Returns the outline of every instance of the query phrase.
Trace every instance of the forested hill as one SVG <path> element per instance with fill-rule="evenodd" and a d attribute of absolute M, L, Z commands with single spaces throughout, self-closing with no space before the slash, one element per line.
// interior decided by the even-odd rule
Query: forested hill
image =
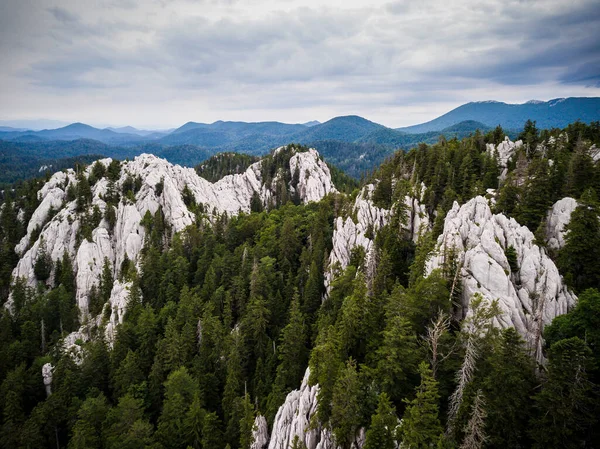
<path fill-rule="evenodd" d="M 504 136 L 501 128 L 462 139 L 444 139 L 393 154 L 358 188 L 343 184 L 315 150 L 299 146 L 280 147 L 258 161 L 224 155 L 222 169 L 217 158 L 196 170 L 175 165 L 148 153 L 125 162 L 105 158 L 86 167 L 55 173 L 49 180 L 24 182 L 15 191 L 5 190 L 0 215 L 0 291 L 3 305 L 0 320 L 0 446 L 8 448 L 311 448 L 367 449 L 408 447 L 475 448 L 600 447 L 600 325 L 600 234 L 598 192 L 600 188 L 600 127 L 577 123 L 565 129 L 541 132 L 529 121 L 516 142 Z"/>
<path fill-rule="evenodd" d="M 600 108 L 600 98 L 571 97 L 567 98 L 558 98 L 546 102 L 533 100 L 522 104 L 509 104 L 497 101 L 483 101 L 467 103 L 431 121 L 421 124 L 397 129 L 400 131 L 415 134 L 442 130 L 461 122 L 472 120 L 478 121 L 487 126 L 494 127 L 499 125 L 506 129 L 519 129 L 526 120 L 532 120 L 536 122 L 538 127 L 547 129 L 556 128 L 562 128 L 578 120 L 588 124 L 599 120 Z"/>

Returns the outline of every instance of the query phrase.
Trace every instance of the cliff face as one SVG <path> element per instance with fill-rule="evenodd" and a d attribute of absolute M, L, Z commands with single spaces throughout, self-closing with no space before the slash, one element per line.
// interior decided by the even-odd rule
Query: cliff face
<path fill-rule="evenodd" d="M 306 447 L 306 449 L 339 449 L 330 430 L 321 426 L 314 417 L 317 410 L 317 396 L 319 389 L 319 385 L 311 386 L 307 383 L 310 376 L 310 369 L 307 369 L 300 388 L 289 393 L 284 403 L 279 409 L 274 422 L 269 442 L 268 449 L 287 449 L 293 446 L 294 438 L 298 437 L 299 447 Z M 365 435 L 362 428 L 351 448 L 356 449 L 363 447 Z"/>
<path fill-rule="evenodd" d="M 552 250 L 556 251 L 563 247 L 565 243 L 564 237 L 566 232 L 565 227 L 570 221 L 572 212 L 577 208 L 577 203 L 575 199 L 569 197 L 565 197 L 555 203 L 547 214 L 546 221 L 546 245 Z"/>
<path fill-rule="evenodd" d="M 77 212 L 77 200 L 67 201 L 68 186 L 77 184 L 77 176 L 73 170 L 55 173 L 38 193 L 41 202 L 27 226 L 27 234 L 15 249 L 21 258 L 13 272 L 13 278 L 23 277 L 31 287 L 37 283 L 34 267 L 39 257 L 46 253 L 53 261 L 60 260 L 65 252 L 71 257 L 76 278 L 76 296 L 81 321 L 98 321 L 100 317 L 89 317 L 89 298 L 92 287 L 98 285 L 105 259 L 109 262 L 113 275 L 114 284 L 110 299 L 111 316 L 106 328 L 106 335 L 111 342 L 117 324 L 123 320 L 130 284 L 118 281 L 119 268 L 126 258 L 138 266 L 146 232 L 141 222 L 147 211 L 154 215 L 161 207 L 166 222 L 173 232 L 180 231 L 197 219 L 184 202 L 184 190 L 190 191 L 197 205 L 201 204 L 210 216 L 213 212 L 233 214 L 250 211 L 252 198 L 257 196 L 265 206 L 274 195 L 275 179 L 268 186 L 261 178 L 262 161 L 252 164 L 244 173 L 226 176 L 217 182 L 211 183 L 197 175 L 194 169 L 181 167 L 149 154 L 143 154 L 131 161 L 122 163 L 120 175 L 113 187 L 120 192 L 127 179 L 137 179 L 142 182 L 133 200 L 122 197 L 116 208 L 116 220 L 112 228 L 104 217 L 91 232 L 91 238 L 78 237 L 86 214 L 92 214 L 96 205 L 103 218 L 107 207 L 105 200 L 109 187 L 109 180 L 105 177 L 97 180 L 91 188 L 92 200 L 86 210 Z M 297 186 L 287 186 L 291 192 L 298 188 L 298 197 L 305 203 L 319 200 L 328 193 L 336 191 L 328 167 L 313 149 L 291 155 L 288 168 L 293 176 L 299 170 Z M 111 162 L 110 158 L 98 161 L 107 168 Z M 83 175 L 89 178 L 92 169 L 91 165 Z M 76 338 L 85 337 L 85 331 Z"/>
<path fill-rule="evenodd" d="M 527 228 L 501 214 L 493 215 L 484 197 L 476 197 L 462 206 L 455 204 L 446 216 L 443 233 L 438 238 L 435 251 L 427 266 L 427 273 L 442 266 L 452 254 L 456 259 L 462 284 L 462 307 L 468 314 L 470 298 L 476 293 L 480 293 L 489 300 L 497 300 L 502 312 L 496 323 L 503 328 L 514 326 L 526 340 L 538 359 L 542 358 L 541 350 L 543 326 L 550 323 L 554 317 L 566 313 L 569 307 L 574 305 L 576 298 L 566 287 L 555 265 L 542 248 L 535 245 L 533 233 Z M 514 256 L 507 257 L 514 247 Z"/>

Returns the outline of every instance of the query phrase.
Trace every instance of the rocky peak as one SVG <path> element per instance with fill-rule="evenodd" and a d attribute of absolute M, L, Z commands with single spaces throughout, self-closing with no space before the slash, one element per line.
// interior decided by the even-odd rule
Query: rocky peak
<path fill-rule="evenodd" d="M 348 217 L 337 217 L 334 222 L 333 241 L 333 246 L 329 259 L 330 270 L 326 274 L 326 285 L 329 286 L 334 275 L 333 270 L 337 267 L 344 269 L 348 266 L 353 248 L 360 246 L 365 250 L 367 266 L 372 262 L 374 247 L 374 236 L 379 229 L 387 224 L 394 207 L 390 210 L 376 206 L 371 199 L 375 188 L 375 184 L 367 184 L 357 196 Z M 405 196 L 403 206 L 407 214 L 403 229 L 409 233 L 412 240 L 416 242 L 421 234 L 427 231 L 431 226 L 430 219 L 425 207 L 417 198 L 410 196 Z M 424 190 L 424 186 L 420 187 Z"/>
<path fill-rule="evenodd" d="M 572 212 L 577 208 L 577 201 L 569 196 L 557 201 L 548 212 L 546 219 L 546 244 L 550 250 L 557 251 L 564 246 L 565 242 L 564 236 L 566 232 L 565 227 L 570 221 Z"/>
<path fill-rule="evenodd" d="M 535 244 L 533 233 L 527 228 L 501 214 L 493 215 L 485 198 L 479 196 L 460 206 L 455 202 L 445 219 L 443 232 L 439 237 L 433 254 L 427 265 L 427 273 L 444 266 L 446 259 L 453 254 L 456 260 L 462 285 L 462 307 L 468 314 L 470 300 L 475 293 L 479 293 L 489 300 L 497 300 L 502 313 L 495 323 L 504 328 L 512 326 L 525 338 L 538 360 L 542 359 L 541 349 L 542 343 L 541 334 L 544 326 L 557 316 L 566 313 L 574 304 L 577 298 L 566 287 L 554 263 L 543 249 Z"/>
<path fill-rule="evenodd" d="M 109 262 L 115 280 L 110 301 L 112 312 L 106 331 L 109 338 L 113 334 L 115 325 L 121 321 L 125 310 L 129 284 L 118 282 L 118 271 L 125 257 L 138 266 L 146 232 L 141 222 L 146 213 L 154 214 L 161 208 L 166 223 L 173 232 L 180 231 L 195 221 L 197 215 L 188 207 L 190 193 L 197 205 L 201 204 L 209 216 L 214 212 L 232 214 L 250 211 L 252 199 L 257 196 L 266 206 L 274 195 L 272 182 L 267 185 L 262 178 L 260 161 L 253 164 L 243 173 L 228 175 L 213 184 L 197 175 L 194 169 L 172 164 L 151 154 L 142 154 L 133 160 L 121 163 L 120 175 L 113 184 L 106 176 L 96 181 L 91 188 L 91 200 L 84 211 L 78 210 L 76 199 L 68 198 L 68 186 L 78 184 L 78 175 L 72 170 L 55 173 L 39 192 L 40 203 L 27 226 L 27 234 L 15 249 L 21 258 L 13 272 L 13 278 L 24 277 L 32 287 L 37 283 L 34 269 L 36 261 L 45 251 L 54 262 L 62 257 L 65 250 L 71 259 L 76 276 L 76 297 L 82 323 L 89 319 L 89 297 L 92 286 L 98 285 L 105 259 Z M 305 203 L 319 200 L 328 193 L 336 191 L 328 168 L 314 149 L 299 153 L 293 149 L 288 168 L 291 173 L 298 172 L 297 192 L 299 200 Z M 134 195 L 123 195 L 115 208 L 116 219 L 112 227 L 105 217 L 107 208 L 106 197 L 112 187 L 118 192 L 133 179 L 137 183 Z M 81 234 L 86 214 L 92 215 L 95 207 L 100 213 L 100 219 L 85 238 Z M 112 159 L 104 159 L 97 162 L 108 168 Z M 88 179 L 93 169 L 91 164 L 83 174 Z"/>

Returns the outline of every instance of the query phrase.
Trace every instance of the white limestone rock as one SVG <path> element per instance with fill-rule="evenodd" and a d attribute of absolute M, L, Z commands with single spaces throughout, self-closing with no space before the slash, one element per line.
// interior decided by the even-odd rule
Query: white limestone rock
<path fill-rule="evenodd" d="M 589 153 L 592 158 L 593 162 L 596 163 L 599 161 L 600 161 L 600 148 L 597 148 L 595 144 L 591 146 L 589 150 Z"/>
<path fill-rule="evenodd" d="M 311 421 L 317 410 L 317 397 L 319 389 L 319 385 L 311 386 L 307 385 L 311 370 L 307 367 L 300 389 L 289 392 L 283 405 L 279 408 L 274 421 L 268 449 L 287 449 L 291 447 L 295 437 L 298 436 L 299 442 L 305 445 L 307 449 L 339 449 L 330 430 L 322 426 L 317 422 L 315 426 L 311 427 Z M 361 449 L 364 443 L 365 434 L 364 429 L 360 429 L 355 442 L 350 446 L 354 449 Z"/>
<path fill-rule="evenodd" d="M 117 325 L 122 323 L 127 309 L 127 304 L 129 299 L 132 282 L 121 282 L 120 280 L 116 280 L 113 285 L 109 302 L 105 307 L 109 307 L 111 311 L 110 316 L 105 328 L 105 334 L 106 340 L 109 345 L 112 345 L 115 339 Z M 100 324 L 102 320 L 102 313 L 97 319 L 96 323 Z"/>
<path fill-rule="evenodd" d="M 114 286 L 110 301 L 111 317 L 106 330 L 109 341 L 114 337 L 114 330 L 126 309 L 127 287 L 118 282 L 118 271 L 126 257 L 139 267 L 139 256 L 145 239 L 145 229 L 140 223 L 147 212 L 153 214 L 162 207 L 166 222 L 175 233 L 194 223 L 195 215 L 186 206 L 183 199 L 183 191 L 187 187 L 198 202 L 204 205 L 207 212 L 235 214 L 241 211 L 249 212 L 252 198 L 257 193 L 265 205 L 272 197 L 271 185 L 265 186 L 261 177 L 261 160 L 250 166 L 244 173 L 226 176 L 213 184 L 197 175 L 194 169 L 171 164 L 165 160 L 149 154 L 142 154 L 133 160 L 121 163 L 121 176 L 115 183 L 115 189 L 119 191 L 128 176 L 141 180 L 141 186 L 134 199 L 122 198 L 116 209 L 116 221 L 112 232 L 106 219 L 102 219 L 99 225 L 92 230 L 91 241 L 76 238 L 81 224 L 81 214 L 77 213 L 75 200 L 65 204 L 67 184 L 78 182 L 74 170 L 55 173 L 38 193 L 41 202 L 27 225 L 28 232 L 16 248 L 20 259 L 12 274 L 14 278 L 23 277 L 31 287 L 36 285 L 34 266 L 41 252 L 42 242 L 53 261 L 61 259 L 65 251 L 71 259 L 76 278 L 76 296 L 81 322 L 100 323 L 88 314 L 89 293 L 93 286 L 98 285 L 105 259 L 112 267 Z M 298 171 L 298 195 L 303 202 L 318 201 L 325 195 L 335 190 L 328 167 L 319 157 L 315 150 L 292 155 L 289 168 L 293 172 Z M 103 215 L 107 207 L 103 198 L 108 193 L 109 181 L 103 177 L 92 186 L 92 201 L 87 212 L 91 214 L 95 206 Z M 70 348 L 80 336 L 75 334 L 67 339 L 65 346 Z M 36 242 L 30 242 L 35 229 L 44 226 Z M 103 159 L 98 161 L 107 167 L 112 159 Z M 156 185 L 162 182 L 162 194 L 157 194 Z M 48 221 L 51 208 L 59 212 Z M 90 176 L 91 164 L 84 175 Z M 83 326 L 79 334 L 88 334 Z M 6 305 L 9 309 L 12 305 L 10 298 Z"/>
<path fill-rule="evenodd" d="M 566 242 L 564 238 L 566 232 L 565 227 L 570 221 L 572 212 L 577 208 L 577 201 L 574 199 L 569 197 L 565 197 L 555 203 L 547 214 L 546 223 L 546 243 L 549 248 L 556 251 L 562 248 Z"/>
<path fill-rule="evenodd" d="M 332 241 L 333 247 L 329 257 L 329 269 L 326 274 L 325 284 L 328 289 L 335 275 L 335 268 L 344 269 L 348 266 L 353 248 L 360 246 L 365 250 L 367 267 L 373 262 L 374 243 L 372 238 L 379 229 L 387 224 L 393 211 L 375 206 L 371 199 L 372 194 L 375 188 L 374 184 L 368 184 L 359 193 L 352 208 L 351 214 L 355 219 L 351 216 L 345 218 L 337 217 L 334 222 L 334 228 Z M 417 198 L 407 196 L 403 199 L 407 214 L 406 222 L 401 226 L 415 243 L 431 226 L 431 221 L 425 207 Z M 424 185 L 420 188 L 424 192 Z"/>
<path fill-rule="evenodd" d="M 290 447 L 296 435 L 306 445 L 307 449 L 315 449 L 321 438 L 321 429 L 310 429 L 310 421 L 312 417 L 316 412 L 317 406 L 317 396 L 319 388 L 317 385 L 311 387 L 307 384 L 310 374 L 308 367 L 299 390 L 294 390 L 288 394 L 284 403 L 279 409 L 274 420 L 271 436 L 268 449 L 286 449 Z"/>
<path fill-rule="evenodd" d="M 509 137 L 505 135 L 504 141 L 503 141 L 497 145 L 491 144 L 486 144 L 486 148 L 487 152 L 491 155 L 497 154 L 498 162 L 501 167 L 506 168 L 510 160 L 515 153 L 517 149 L 521 147 L 524 143 L 520 140 L 514 142 L 510 141 Z"/>
<path fill-rule="evenodd" d="M 493 215 L 486 200 L 482 197 L 475 197 L 461 207 L 456 202 L 446 216 L 443 233 L 439 236 L 434 253 L 426 266 L 426 273 L 443 266 L 445 256 L 451 248 L 455 251 L 460 267 L 460 278 L 462 282 L 462 306 L 467 312 L 471 297 L 476 293 L 480 293 L 489 300 L 497 299 L 502 312 L 496 324 L 504 328 L 512 326 L 525 338 L 538 360 L 542 360 L 541 348 L 542 344 L 541 334 L 544 326 L 557 316 L 565 313 L 575 304 L 576 296 L 566 288 L 555 265 L 542 248 L 535 246 L 533 233 L 527 228 L 501 214 Z M 516 249 L 518 268 L 517 273 L 512 273 L 505 252 L 510 245 Z"/>
<path fill-rule="evenodd" d="M 299 173 L 297 189 L 300 196 L 305 203 L 319 200 L 331 192 L 337 191 L 331 180 L 331 176 L 329 168 L 325 162 L 321 160 L 318 153 L 313 148 L 306 152 L 296 153 L 290 160 L 290 171 L 293 178 L 298 169 Z"/>
<path fill-rule="evenodd" d="M 250 447 L 252 449 L 266 449 L 269 441 L 269 436 L 267 422 L 265 417 L 261 415 L 257 415 L 254 424 L 252 433 L 253 437 L 253 441 Z"/>
<path fill-rule="evenodd" d="M 48 396 L 52 393 L 51 389 L 52 385 L 53 371 L 54 368 L 51 363 L 47 363 L 42 366 L 42 373 L 43 381 L 45 388 L 47 396 Z"/>
<path fill-rule="evenodd" d="M 524 143 L 520 140 L 514 142 L 510 141 L 509 137 L 506 135 L 504 141 L 497 145 L 491 144 L 492 143 L 486 144 L 486 150 L 492 157 L 495 153 L 497 157 L 499 165 L 503 170 L 500 176 L 499 175 L 499 180 L 502 181 L 506 178 L 508 171 L 507 167 L 509 162 L 512 158 L 516 152 Z"/>

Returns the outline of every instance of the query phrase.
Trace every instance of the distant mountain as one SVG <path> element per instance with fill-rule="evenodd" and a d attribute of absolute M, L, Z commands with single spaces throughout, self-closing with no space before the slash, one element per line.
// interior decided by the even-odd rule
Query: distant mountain
<path fill-rule="evenodd" d="M 162 144 L 191 144 L 212 147 L 225 147 L 233 142 L 243 140 L 253 136 L 258 139 L 266 140 L 270 142 L 278 141 L 279 137 L 292 135 L 296 133 L 307 129 L 306 126 L 298 124 L 288 124 L 277 122 L 258 122 L 254 123 L 242 122 L 218 121 L 211 124 L 188 122 L 160 140 Z"/>
<path fill-rule="evenodd" d="M 45 129 L 40 131 L 0 132 L 0 139 L 5 140 L 25 142 L 35 140 L 52 140 L 69 141 L 81 139 L 90 139 L 109 144 L 121 144 L 141 142 L 148 139 L 146 137 L 131 133 L 116 132 L 109 129 L 99 129 L 83 123 L 74 123 L 64 127 L 53 129 Z"/>
<path fill-rule="evenodd" d="M 322 123 L 316 120 L 312 120 L 314 121 L 311 121 L 303 123 L 304 126 L 310 127 L 315 126 L 320 124 Z"/>
<path fill-rule="evenodd" d="M 167 135 L 156 133 L 141 136 L 133 133 L 138 129 L 130 127 L 111 129 L 98 129 L 82 123 L 75 123 L 62 128 L 51 130 L 19 132 L 0 132 L 0 139 L 15 144 L 32 155 L 42 155 L 53 158 L 72 157 L 80 155 L 99 154 L 120 159 L 131 158 L 146 151 L 167 159 L 171 162 L 189 166 L 194 166 L 216 153 L 227 152 L 245 153 L 256 156 L 265 154 L 271 149 L 290 143 L 297 143 L 315 147 L 331 163 L 357 178 L 377 165 L 398 148 L 408 149 L 422 142 L 435 143 L 441 134 L 449 138 L 455 137 L 459 138 L 466 137 L 477 129 L 488 130 L 487 125 L 473 121 L 465 121 L 443 130 L 419 134 L 409 134 L 383 126 L 358 116 L 342 116 L 309 127 L 302 124 L 286 124 L 278 122 L 261 122 L 253 123 L 218 121 L 211 124 L 189 122 Z"/>
<path fill-rule="evenodd" d="M 553 99 L 547 102 L 532 100 L 523 104 L 510 104 L 494 101 L 472 102 L 461 106 L 431 121 L 422 124 L 396 129 L 403 132 L 412 134 L 438 131 L 464 121 L 477 121 L 489 127 L 500 125 L 506 129 L 521 129 L 528 119 L 535 120 L 538 128 L 562 128 L 578 120 L 587 123 L 600 120 L 600 98 L 572 97 L 568 98 Z"/>
<path fill-rule="evenodd" d="M 142 130 L 135 128 L 131 126 L 124 126 L 126 127 L 115 128 L 111 127 L 105 128 L 111 131 L 121 134 L 126 134 L 142 136 L 147 137 L 158 138 L 163 137 L 168 134 L 174 130 Z"/>
<path fill-rule="evenodd" d="M 70 123 L 56 120 L 39 119 L 37 120 L 0 120 L 0 127 L 7 127 L 16 128 L 22 130 L 31 130 L 35 131 L 45 129 L 53 129 L 63 127 Z"/>
<path fill-rule="evenodd" d="M 338 140 L 346 142 L 353 142 L 365 135 L 376 130 L 385 129 L 383 125 L 378 124 L 361 117 L 352 115 L 353 116 L 346 116 L 336 117 L 324 123 L 310 127 L 293 136 L 296 142 L 303 143 L 321 140 Z"/>
<path fill-rule="evenodd" d="M 0 126 L 0 132 L 20 132 L 27 131 L 27 129 L 25 128 L 16 128 L 8 126 Z"/>

